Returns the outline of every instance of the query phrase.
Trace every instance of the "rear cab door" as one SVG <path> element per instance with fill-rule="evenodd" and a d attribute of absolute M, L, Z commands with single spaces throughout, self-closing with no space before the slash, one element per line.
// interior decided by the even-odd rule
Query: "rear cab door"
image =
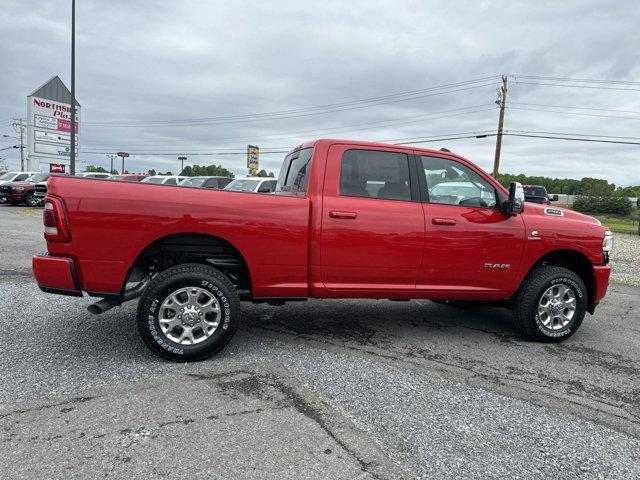
<path fill-rule="evenodd" d="M 411 294 L 415 289 L 423 254 L 424 230 L 424 217 L 418 191 L 418 186 L 412 152 L 402 148 L 340 144 L 334 144 L 329 147 L 326 166 L 322 200 L 320 251 L 321 276 L 324 286 L 328 291 L 341 292 L 335 296 L 355 296 L 374 297 L 378 295 L 393 297 L 392 292 Z"/>

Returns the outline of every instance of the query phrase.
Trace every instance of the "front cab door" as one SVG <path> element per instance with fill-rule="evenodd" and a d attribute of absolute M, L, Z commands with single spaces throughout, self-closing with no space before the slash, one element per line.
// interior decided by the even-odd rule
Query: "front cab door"
<path fill-rule="evenodd" d="M 499 211 L 500 194 L 487 178 L 459 160 L 445 157 L 421 155 L 417 157 L 425 223 L 425 241 L 424 256 L 417 287 L 419 291 L 444 292 L 446 298 L 450 293 L 461 298 L 473 298 L 475 294 L 485 297 L 492 294 L 499 299 L 511 290 L 523 252 L 525 231 L 522 215 L 506 216 Z"/>
<path fill-rule="evenodd" d="M 402 149 L 334 145 L 330 148 L 325 175 L 321 228 L 321 273 L 324 286 L 330 290 L 343 292 L 350 291 L 354 295 L 372 296 L 372 292 L 389 291 L 414 292 L 420 269 L 423 253 L 424 229 L 424 214 L 418 196 L 418 189 L 413 156 Z"/>

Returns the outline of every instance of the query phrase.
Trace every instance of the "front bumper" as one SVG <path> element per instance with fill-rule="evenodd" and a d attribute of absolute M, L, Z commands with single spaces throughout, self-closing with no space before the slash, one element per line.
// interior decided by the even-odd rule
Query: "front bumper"
<path fill-rule="evenodd" d="M 24 202 L 25 200 L 25 194 L 23 193 L 1 193 L 0 191 L 0 201 L 3 203 L 14 202 Z"/>
<path fill-rule="evenodd" d="M 610 266 L 606 265 L 593 266 L 594 272 L 594 283 L 593 302 L 596 304 L 605 296 L 607 291 L 611 270 Z"/>
<path fill-rule="evenodd" d="M 33 256 L 32 265 L 34 276 L 39 287 L 43 292 L 74 296 L 83 296 L 78 280 L 74 261 L 71 258 L 51 256 L 47 254 Z"/>

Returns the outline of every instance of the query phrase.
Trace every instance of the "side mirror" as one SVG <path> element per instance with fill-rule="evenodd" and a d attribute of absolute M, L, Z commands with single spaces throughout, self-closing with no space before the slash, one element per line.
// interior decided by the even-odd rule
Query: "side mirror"
<path fill-rule="evenodd" d="M 510 184 L 509 193 L 509 198 L 502 203 L 501 208 L 503 215 L 511 215 L 523 212 L 524 210 L 525 198 L 524 191 L 522 185 L 518 182 L 514 182 Z"/>

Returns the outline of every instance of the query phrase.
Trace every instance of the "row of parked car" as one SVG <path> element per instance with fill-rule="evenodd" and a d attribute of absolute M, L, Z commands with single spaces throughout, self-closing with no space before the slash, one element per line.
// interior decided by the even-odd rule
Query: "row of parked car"
<path fill-rule="evenodd" d="M 139 174 L 129 174 L 115 175 L 99 172 L 86 172 L 75 175 L 80 177 L 104 179 L 114 181 L 134 182 L 185 187 L 251 192 L 270 193 L 275 192 L 277 180 L 273 178 L 255 177 L 250 177 L 234 179 L 230 177 L 216 176 L 203 176 L 193 177 L 158 175 L 150 176 Z M 34 207 L 42 204 L 47 191 L 47 180 L 51 174 L 38 172 L 6 172 L 0 176 L 0 204 L 24 204 Z"/>

